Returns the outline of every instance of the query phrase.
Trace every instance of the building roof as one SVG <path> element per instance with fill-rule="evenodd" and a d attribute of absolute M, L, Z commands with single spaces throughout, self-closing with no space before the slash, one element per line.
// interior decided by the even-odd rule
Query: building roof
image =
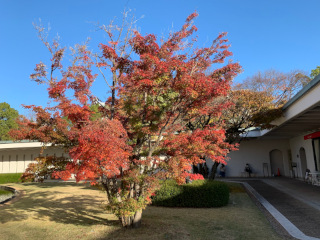
<path fill-rule="evenodd" d="M 283 107 L 284 110 L 291 106 L 293 103 L 297 101 L 306 94 L 307 94 L 309 90 L 310 90 L 316 85 L 320 82 L 320 74 L 318 75 L 304 87 L 295 95 L 286 103 Z"/>
<path fill-rule="evenodd" d="M 10 141 L 0 141 L 0 150 L 17 149 L 26 149 L 35 148 L 39 148 L 43 147 L 43 144 L 40 142 L 24 140 L 18 142 Z"/>
<path fill-rule="evenodd" d="M 291 99 L 285 104 L 283 108 L 284 112 L 283 117 L 278 119 L 273 122 L 277 127 L 270 130 L 261 136 L 261 138 L 266 139 L 287 139 L 317 131 L 320 129 L 320 75 L 318 75 L 309 83 L 302 89 Z"/>

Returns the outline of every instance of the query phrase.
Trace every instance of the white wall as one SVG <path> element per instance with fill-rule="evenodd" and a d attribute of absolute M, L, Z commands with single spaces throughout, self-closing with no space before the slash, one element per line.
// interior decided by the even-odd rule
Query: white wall
<path fill-rule="evenodd" d="M 12 148 L 0 149 L 0 173 L 20 173 L 24 172 L 27 167 L 29 163 L 34 162 L 34 158 L 38 157 L 40 154 L 41 149 L 40 147 L 38 148 L 25 148 L 27 149 Z M 56 156 L 62 156 L 63 152 L 66 155 L 63 150 L 64 149 L 52 147 L 47 147 L 49 148 L 45 149 L 42 156 L 46 156 L 46 154 L 51 155 L 56 154 Z"/>
<path fill-rule="evenodd" d="M 271 170 L 270 159 L 270 152 L 275 149 L 281 150 L 283 156 L 284 174 L 282 172 L 281 174 L 288 177 L 291 177 L 291 162 L 296 162 L 297 166 L 296 173 L 298 177 L 303 178 L 306 173 L 302 172 L 301 165 L 300 155 L 299 151 L 302 146 L 305 150 L 307 163 L 307 168 L 311 170 L 311 172 L 315 171 L 315 166 L 313 152 L 312 139 L 304 140 L 304 135 L 299 136 L 288 140 L 271 140 L 255 139 L 243 141 L 240 144 L 239 150 L 232 152 L 228 155 L 229 159 L 226 166 L 226 177 L 240 177 L 244 171 L 245 164 L 248 162 L 252 169 L 254 174 L 259 177 L 264 177 L 263 168 L 263 163 L 268 163 L 269 176 L 272 176 Z M 210 170 L 214 162 L 207 159 L 207 165 Z"/>
<path fill-rule="evenodd" d="M 226 166 L 226 177 L 241 177 L 245 167 L 248 162 L 252 169 L 254 174 L 258 177 L 263 177 L 263 163 L 267 163 L 268 165 L 269 176 L 271 176 L 270 156 L 269 155 L 270 151 L 277 149 L 282 152 L 283 157 L 284 171 L 285 169 L 284 175 L 290 177 L 289 160 L 289 152 L 290 146 L 288 140 L 271 140 L 253 139 L 242 141 L 240 144 L 239 150 L 232 152 L 228 155 L 229 159 Z M 207 164 L 208 168 L 211 169 L 213 162 L 208 159 Z"/>

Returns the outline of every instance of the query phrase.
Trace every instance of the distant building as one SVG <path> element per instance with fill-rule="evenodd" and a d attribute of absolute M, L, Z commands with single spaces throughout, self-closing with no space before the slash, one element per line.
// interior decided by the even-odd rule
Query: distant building
<path fill-rule="evenodd" d="M 41 156 L 56 155 L 57 157 L 65 155 L 63 149 L 56 147 L 47 147 L 44 149 L 42 154 L 40 154 L 43 146 L 40 142 L 35 142 L 25 141 L 17 142 L 7 141 L 3 142 L 3 140 L 0 144 L 0 173 L 20 173 L 24 172 L 27 167 L 29 163 L 34 162 L 34 158 Z"/>

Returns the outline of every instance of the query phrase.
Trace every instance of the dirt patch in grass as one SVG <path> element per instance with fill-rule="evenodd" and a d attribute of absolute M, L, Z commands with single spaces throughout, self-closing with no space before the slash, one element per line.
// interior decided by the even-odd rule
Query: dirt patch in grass
<path fill-rule="evenodd" d="M 230 193 L 245 193 L 246 191 L 242 184 L 231 182 L 226 182 L 229 188 Z"/>
<path fill-rule="evenodd" d="M 245 192 L 231 193 L 229 206 L 219 208 L 202 209 L 188 208 L 178 208 L 148 207 L 143 213 L 143 220 L 142 227 L 138 229 L 123 229 L 115 216 L 104 211 L 102 207 L 106 199 L 103 192 L 81 184 L 67 183 L 46 183 L 42 184 L 30 183 L 28 184 L 9 184 L 14 188 L 24 189 L 25 194 L 20 200 L 9 205 L 1 208 L 0 221 L 1 228 L 0 235 L 0 240 L 19 239 L 118 239 L 197 239 L 277 239 L 281 239 L 273 230 L 262 213 L 257 208 Z"/>

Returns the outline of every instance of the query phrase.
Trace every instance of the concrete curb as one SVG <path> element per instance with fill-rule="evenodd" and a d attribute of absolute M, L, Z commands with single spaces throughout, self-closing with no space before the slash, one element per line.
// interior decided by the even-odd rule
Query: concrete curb
<path fill-rule="evenodd" d="M 25 192 L 26 191 L 22 190 L 11 187 L 0 185 L 0 188 L 6 190 L 13 192 L 14 194 L 13 196 L 1 202 L 0 203 L 0 208 L 4 206 L 5 206 L 9 205 L 17 201 L 22 197 L 24 196 Z"/>
<path fill-rule="evenodd" d="M 13 199 L 18 195 L 19 195 L 19 191 L 16 190 L 16 189 L 6 186 L 0 186 L 0 189 L 5 190 L 11 192 L 12 192 L 13 195 L 8 198 L 7 198 L 4 200 L 0 202 L 0 204 L 3 204 Z"/>

